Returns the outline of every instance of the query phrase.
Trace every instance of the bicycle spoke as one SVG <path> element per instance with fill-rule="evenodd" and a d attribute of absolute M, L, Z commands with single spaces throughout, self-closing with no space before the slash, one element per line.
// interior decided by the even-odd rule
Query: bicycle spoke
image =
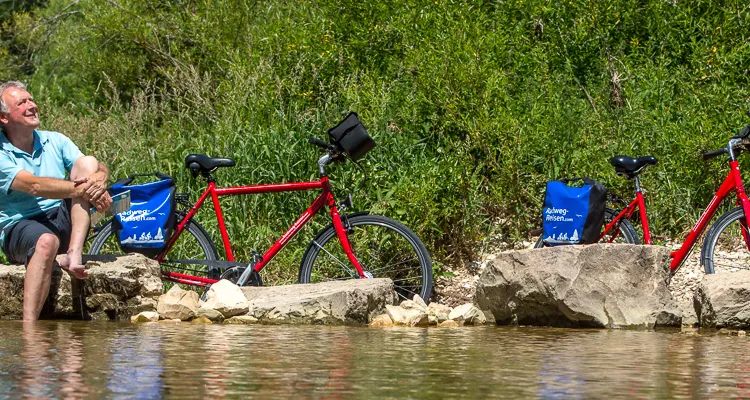
<path fill-rule="evenodd" d="M 390 267 L 395 266 L 401 265 L 407 262 L 409 262 L 417 259 L 415 258 L 411 258 L 413 259 L 408 260 L 398 263 L 390 265 L 387 265 L 383 267 L 372 270 L 367 270 L 372 273 L 373 272 L 380 271 Z M 408 268 L 401 269 L 403 270 L 407 270 L 410 268 L 406 267 Z"/>
<path fill-rule="evenodd" d="M 315 241 L 312 242 L 330 257 L 328 258 L 330 258 L 338 263 L 342 270 L 346 271 L 351 277 L 359 277 L 359 273 L 353 273 L 353 272 L 346 264 L 339 260 L 339 258 L 335 256 L 330 252 L 318 243 Z"/>

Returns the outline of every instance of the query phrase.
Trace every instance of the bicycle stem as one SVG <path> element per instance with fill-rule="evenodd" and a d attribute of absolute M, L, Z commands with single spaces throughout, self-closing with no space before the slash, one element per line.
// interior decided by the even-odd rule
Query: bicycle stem
<path fill-rule="evenodd" d="M 318 161 L 319 172 L 321 177 L 326 176 L 325 168 L 331 161 L 332 157 L 330 153 L 328 153 L 320 158 Z"/>
<path fill-rule="evenodd" d="M 736 157 L 734 153 L 734 146 L 740 143 L 744 140 L 737 138 L 733 138 L 728 142 L 727 149 L 729 156 L 731 161 L 735 161 Z"/>

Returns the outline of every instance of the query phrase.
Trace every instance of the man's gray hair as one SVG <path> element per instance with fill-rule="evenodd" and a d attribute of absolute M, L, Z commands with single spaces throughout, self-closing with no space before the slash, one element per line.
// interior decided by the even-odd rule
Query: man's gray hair
<path fill-rule="evenodd" d="M 26 86 L 22 83 L 18 81 L 8 81 L 0 84 L 0 112 L 5 113 L 9 113 L 9 106 L 5 102 L 2 97 L 3 93 L 10 87 L 26 90 Z"/>

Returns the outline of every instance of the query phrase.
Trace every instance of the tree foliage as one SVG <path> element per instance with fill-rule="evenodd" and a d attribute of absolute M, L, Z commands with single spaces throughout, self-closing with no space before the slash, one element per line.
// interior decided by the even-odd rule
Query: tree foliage
<path fill-rule="evenodd" d="M 539 225 L 539 211 L 545 181 L 562 177 L 591 176 L 626 196 L 631 193 L 630 183 L 616 176 L 606 160 L 616 154 L 657 156 L 662 162 L 644 178 L 654 231 L 675 236 L 688 229 L 724 175 L 724 164 L 699 162 L 699 152 L 720 147 L 733 132 L 747 122 L 742 115 L 749 108 L 750 6 L 738 0 L 673 1 L 669 0 L 562 1 L 556 0 L 476 1 L 441 0 L 284 2 L 257 0 L 175 0 L 156 2 L 129 0 L 54 0 L 14 9 L 2 26 L 1 56 L 15 64 L 0 70 L 0 75 L 28 80 L 37 97 L 45 98 L 46 124 L 72 135 L 121 174 L 161 168 L 179 176 L 181 185 L 197 188 L 181 169 L 181 159 L 191 151 L 236 158 L 240 167 L 220 174 L 223 184 L 303 179 L 314 177 L 316 153 L 304 141 L 309 134 L 321 136 L 349 110 L 357 111 L 379 145 L 365 160 L 366 187 L 357 168 L 337 168 L 337 184 L 359 190 L 365 208 L 401 219 L 421 234 L 439 257 L 470 256 L 477 240 L 492 232 L 517 240 Z M 279 232 L 278 216 L 291 220 L 308 199 L 302 194 L 282 201 L 257 199 L 232 204 L 231 221 L 242 233 L 241 246 L 250 248 Z"/>

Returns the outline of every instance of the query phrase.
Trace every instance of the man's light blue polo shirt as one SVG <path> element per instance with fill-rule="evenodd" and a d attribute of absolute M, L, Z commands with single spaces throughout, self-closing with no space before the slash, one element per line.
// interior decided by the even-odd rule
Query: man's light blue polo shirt
<path fill-rule="evenodd" d="M 77 146 L 67 137 L 57 132 L 34 130 L 34 145 L 32 154 L 22 151 L 9 142 L 4 133 L 0 132 L 0 231 L 0 244 L 4 239 L 4 230 L 21 220 L 41 213 L 57 206 L 61 203 L 61 199 L 46 199 L 10 189 L 12 183 L 16 176 L 21 170 L 25 170 L 36 176 L 65 179 L 77 159 L 83 155 Z"/>

